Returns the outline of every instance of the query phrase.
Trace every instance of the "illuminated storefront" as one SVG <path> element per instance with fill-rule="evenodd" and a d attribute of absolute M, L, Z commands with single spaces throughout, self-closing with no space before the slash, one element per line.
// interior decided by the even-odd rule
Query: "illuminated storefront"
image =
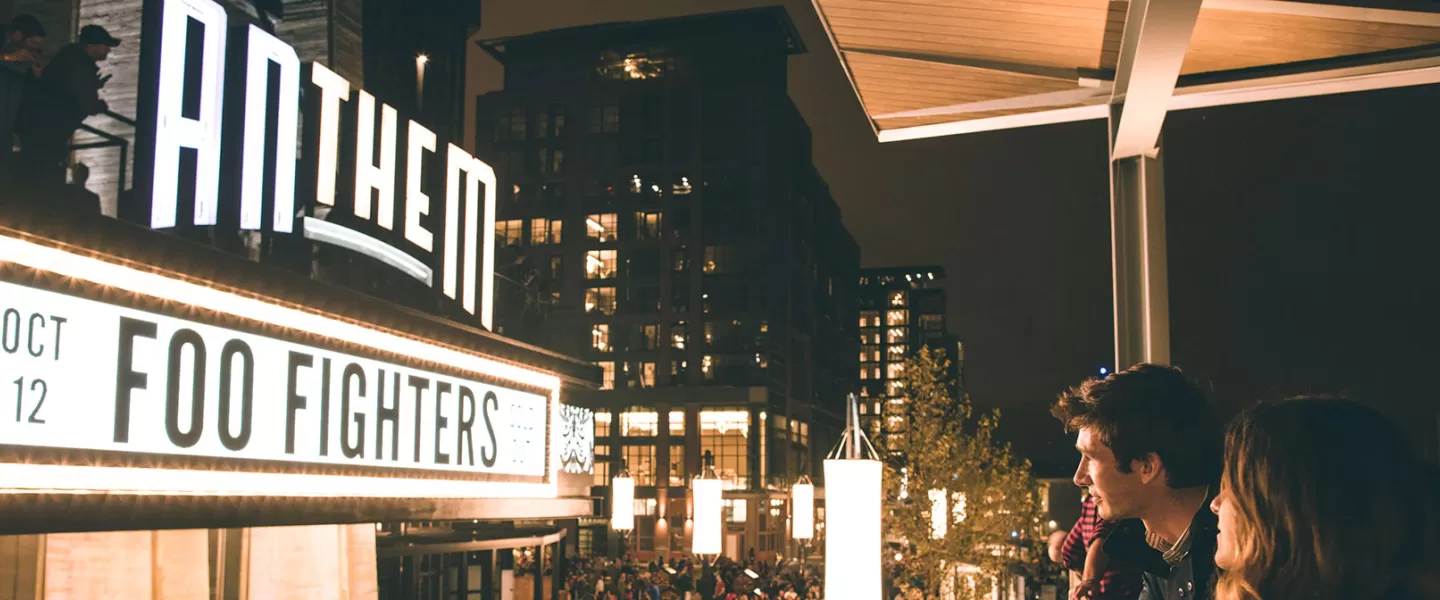
<path fill-rule="evenodd" d="M 134 189 L 121 203 L 122 220 L 57 212 L 42 199 L 0 213 L 0 405 L 19 416 L 0 420 L 0 589 L 23 590 L 21 597 L 409 598 L 441 586 L 487 597 L 515 576 L 515 549 L 559 562 L 578 541 L 578 520 L 592 514 L 593 413 L 561 403 L 570 390 L 599 387 L 599 368 L 492 334 L 494 178 L 489 166 L 317 63 L 302 65 L 291 47 L 255 23 L 237 22 L 212 0 L 146 0 Z M 402 278 L 430 314 L 311 278 L 319 269 L 282 268 L 325 251 L 380 281 Z M 217 240 L 228 237 L 265 251 L 236 251 Z"/>

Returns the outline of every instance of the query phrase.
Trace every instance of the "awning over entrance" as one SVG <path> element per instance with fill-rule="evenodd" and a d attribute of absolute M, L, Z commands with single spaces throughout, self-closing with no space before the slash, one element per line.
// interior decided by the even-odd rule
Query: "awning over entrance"
<path fill-rule="evenodd" d="M 1323 3 L 1255 0 L 1173 0 L 1141 2 L 1089 0 L 813 0 L 836 51 L 881 142 L 1108 117 L 1108 105 L 1122 103 L 1126 97 L 1154 100 L 1153 112 L 1352 91 L 1440 82 L 1440 14 L 1432 3 L 1408 2 L 1415 10 L 1361 8 Z"/>

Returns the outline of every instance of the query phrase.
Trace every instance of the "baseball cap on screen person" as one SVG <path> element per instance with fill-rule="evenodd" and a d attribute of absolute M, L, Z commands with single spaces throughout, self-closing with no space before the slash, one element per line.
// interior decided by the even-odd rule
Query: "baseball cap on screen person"
<path fill-rule="evenodd" d="M 84 45 L 96 44 L 114 47 L 120 45 L 121 40 L 115 38 L 109 34 L 107 30 L 98 25 L 86 25 L 80 29 L 77 42 Z"/>

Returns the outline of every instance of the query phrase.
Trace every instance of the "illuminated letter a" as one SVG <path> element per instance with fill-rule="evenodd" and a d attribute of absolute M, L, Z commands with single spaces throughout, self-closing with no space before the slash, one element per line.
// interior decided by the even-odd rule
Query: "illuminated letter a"
<path fill-rule="evenodd" d="M 158 81 L 153 83 L 158 89 L 154 128 L 154 153 L 151 196 L 151 228 L 176 227 L 179 197 L 180 153 L 182 148 L 194 149 L 197 153 L 195 180 L 194 225 L 215 225 L 217 216 L 221 149 L 221 123 L 224 76 L 224 55 L 227 17 L 224 9 L 211 0 L 171 0 L 163 3 L 162 25 Z M 185 76 L 188 63 L 199 60 L 200 64 L 198 107 L 185 107 Z M 200 56 L 187 56 L 187 30 L 192 19 L 203 27 Z M 184 116 L 188 112 L 196 118 Z"/>

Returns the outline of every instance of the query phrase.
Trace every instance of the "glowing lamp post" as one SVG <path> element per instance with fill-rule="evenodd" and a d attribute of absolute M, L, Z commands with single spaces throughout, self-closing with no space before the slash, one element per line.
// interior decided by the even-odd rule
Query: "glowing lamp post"
<path fill-rule="evenodd" d="M 692 481 L 692 495 L 694 507 L 692 542 L 692 553 L 703 556 L 717 556 L 721 553 L 723 496 L 722 482 L 715 473 L 712 453 L 708 451 L 703 455 L 704 467 L 701 475 Z"/>
<path fill-rule="evenodd" d="M 635 483 L 624 463 L 622 462 L 620 471 L 612 480 L 611 517 L 611 527 L 620 533 L 622 537 L 628 536 L 629 532 L 634 529 L 634 501 Z"/>
<path fill-rule="evenodd" d="M 814 536 L 814 487 L 807 475 L 802 475 L 798 481 L 792 486 L 791 496 L 793 513 L 792 522 L 792 537 L 796 540 L 810 541 Z"/>
<path fill-rule="evenodd" d="M 847 427 L 839 444 L 824 463 L 826 487 L 826 541 L 825 597 L 861 600 L 878 600 L 882 597 L 881 574 L 882 535 L 881 530 L 882 504 L 882 465 L 860 426 L 855 396 L 849 396 Z"/>

